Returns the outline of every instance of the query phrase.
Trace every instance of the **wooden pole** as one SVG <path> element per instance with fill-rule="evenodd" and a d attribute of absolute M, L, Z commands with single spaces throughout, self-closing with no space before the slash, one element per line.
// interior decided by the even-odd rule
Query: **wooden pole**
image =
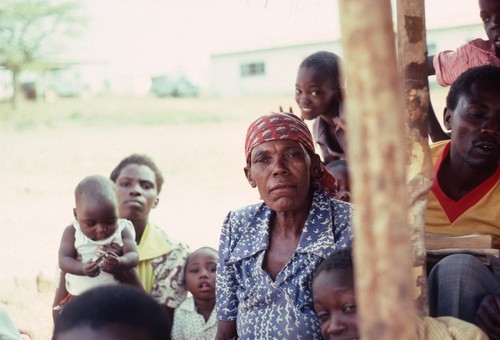
<path fill-rule="evenodd" d="M 425 221 L 428 192 L 432 184 L 433 170 L 427 131 L 427 113 L 429 102 L 429 89 L 426 65 L 426 34 L 424 0 L 397 0 L 398 54 L 399 65 L 403 78 L 403 83 L 405 106 L 406 127 L 408 142 L 408 157 L 409 163 L 407 167 L 409 222 L 413 247 L 413 269 L 415 281 L 417 310 L 420 316 L 425 316 L 429 314 L 426 266 L 426 255 L 424 239 Z"/>
<path fill-rule="evenodd" d="M 395 43 L 390 0 L 340 0 L 340 18 L 347 79 L 347 100 L 346 107 L 348 127 L 349 158 L 354 202 L 354 253 L 358 311 L 358 323 L 362 339 L 416 339 L 414 288 L 411 276 L 412 256 L 407 219 L 406 160 L 404 110 L 401 87 L 401 78 L 397 71 Z"/>

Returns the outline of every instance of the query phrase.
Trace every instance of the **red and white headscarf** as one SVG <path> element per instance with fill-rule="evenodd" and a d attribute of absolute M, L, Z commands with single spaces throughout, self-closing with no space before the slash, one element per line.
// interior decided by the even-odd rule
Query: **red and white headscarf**
<path fill-rule="evenodd" d="M 247 164 L 250 164 L 250 157 L 252 149 L 256 146 L 268 141 L 283 140 L 292 140 L 301 143 L 311 154 L 315 154 L 313 139 L 311 134 L 306 124 L 298 117 L 291 113 L 272 113 L 260 117 L 252 123 L 248 128 L 245 143 L 245 152 Z M 335 179 L 326 169 L 322 164 L 321 169 L 322 175 L 317 181 L 319 188 L 323 190 L 328 196 L 335 197 L 336 187 Z"/>

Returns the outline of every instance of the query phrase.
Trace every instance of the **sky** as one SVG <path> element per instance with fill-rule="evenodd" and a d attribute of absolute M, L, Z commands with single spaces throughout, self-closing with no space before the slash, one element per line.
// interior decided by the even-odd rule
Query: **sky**
<path fill-rule="evenodd" d="M 79 0 L 88 19 L 87 27 L 67 50 L 67 58 L 104 63 L 108 65 L 112 75 L 146 77 L 168 73 L 178 75 L 185 75 L 203 87 L 209 83 L 210 54 L 338 39 L 340 35 L 338 5 L 337 0 L 139 0 Z M 477 23 L 479 18 L 476 0 L 425 0 L 428 27 Z M 374 4 L 382 0 L 373 0 Z"/>

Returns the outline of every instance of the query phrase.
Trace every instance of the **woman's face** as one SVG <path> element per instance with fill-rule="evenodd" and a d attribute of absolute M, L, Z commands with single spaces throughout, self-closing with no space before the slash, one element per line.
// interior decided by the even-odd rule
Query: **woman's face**
<path fill-rule="evenodd" d="M 277 140 L 263 143 L 254 147 L 251 152 L 250 163 L 244 170 L 248 180 L 252 187 L 257 187 L 261 197 L 268 206 L 273 210 L 279 212 L 284 212 L 305 209 L 309 209 L 311 197 L 311 167 L 312 162 L 308 153 L 302 144 L 298 142 L 290 140 Z"/>
<path fill-rule="evenodd" d="M 116 185 L 120 212 L 120 217 L 132 220 L 146 219 L 147 220 L 151 209 L 155 207 L 158 203 L 158 195 L 156 183 L 156 178 L 154 172 L 147 165 L 130 164 L 123 168 L 116 181 Z"/>

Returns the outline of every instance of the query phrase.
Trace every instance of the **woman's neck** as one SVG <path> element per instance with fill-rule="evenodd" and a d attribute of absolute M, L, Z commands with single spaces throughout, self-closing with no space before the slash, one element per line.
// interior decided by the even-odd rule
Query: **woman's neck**
<path fill-rule="evenodd" d="M 146 218 L 145 220 L 141 219 L 142 220 L 131 220 L 131 221 L 134 226 L 134 227 L 136 234 L 136 243 L 139 244 L 142 238 L 142 236 L 146 227 L 148 223 L 148 221 Z"/>

